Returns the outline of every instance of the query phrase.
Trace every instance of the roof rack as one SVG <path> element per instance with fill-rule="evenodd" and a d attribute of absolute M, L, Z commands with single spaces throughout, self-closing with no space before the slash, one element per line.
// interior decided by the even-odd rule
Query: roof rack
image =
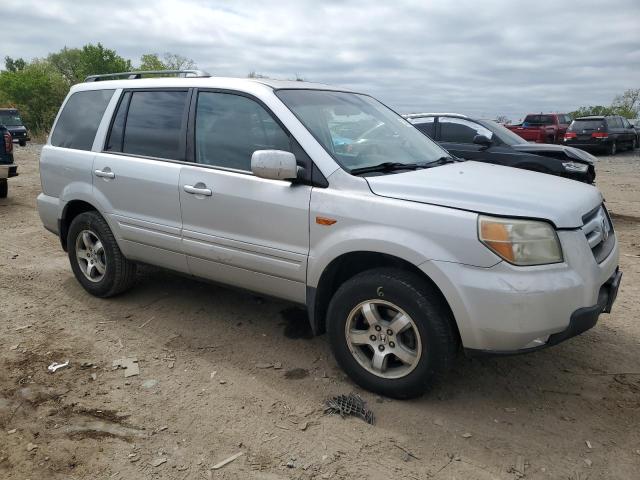
<path fill-rule="evenodd" d="M 200 70 L 156 70 L 152 71 L 145 71 L 125 72 L 105 74 L 93 75 L 87 76 L 83 82 L 91 82 L 116 79 L 140 79 L 143 75 L 166 76 L 173 76 L 173 75 L 181 77 L 198 78 L 207 78 L 212 76 L 208 73 Z"/>

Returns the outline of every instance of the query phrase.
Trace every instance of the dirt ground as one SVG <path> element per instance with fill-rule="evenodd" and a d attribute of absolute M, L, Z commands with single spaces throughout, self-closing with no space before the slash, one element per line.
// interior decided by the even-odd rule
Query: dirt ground
<path fill-rule="evenodd" d="M 0 202 L 0 478 L 7 479 L 336 479 L 605 479 L 640 479 L 640 287 L 640 153 L 599 158 L 598 181 L 612 211 L 621 244 L 622 286 L 613 313 L 602 317 L 595 329 L 558 346 L 526 356 L 472 360 L 461 356 L 448 382 L 418 401 L 392 401 L 358 389 L 337 368 L 324 337 L 311 338 L 302 312 L 291 305 L 215 286 L 156 269 L 144 268 L 133 291 L 106 301 L 88 296 L 75 280 L 57 238 L 42 228 L 34 203 L 40 188 L 37 162 L 40 146 L 30 145 L 15 152 L 21 175 L 11 180 L 9 198 Z M 357 391 L 376 415 L 374 427 L 358 419 L 324 415 L 322 405 L 327 396 Z M 140 375 L 125 377 L 126 370 L 113 368 L 114 359 L 137 357 Z M 49 374 L 49 363 L 70 360 L 70 366 Z M 211 467 L 238 453 L 243 454 L 218 470 Z"/>

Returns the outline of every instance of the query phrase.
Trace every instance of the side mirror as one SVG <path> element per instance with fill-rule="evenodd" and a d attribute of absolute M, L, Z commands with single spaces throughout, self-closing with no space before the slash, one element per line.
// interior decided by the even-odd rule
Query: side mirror
<path fill-rule="evenodd" d="M 492 144 L 492 140 L 487 137 L 484 135 L 476 135 L 473 140 L 473 143 L 476 144 L 483 146 L 487 148 Z"/>
<path fill-rule="evenodd" d="M 298 176 L 298 168 L 295 156 L 293 153 L 280 150 L 257 150 L 252 154 L 251 161 L 251 169 L 253 174 L 262 178 L 277 180 L 295 180 Z"/>

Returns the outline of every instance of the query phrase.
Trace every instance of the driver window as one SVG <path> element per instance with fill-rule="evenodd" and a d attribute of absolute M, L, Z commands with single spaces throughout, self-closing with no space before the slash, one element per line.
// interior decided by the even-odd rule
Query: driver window
<path fill-rule="evenodd" d="M 490 139 L 492 138 L 493 134 L 490 130 L 476 123 L 466 119 L 451 117 L 440 117 L 439 121 L 440 127 L 440 142 L 446 142 L 472 144 L 475 136 L 482 135 Z"/>

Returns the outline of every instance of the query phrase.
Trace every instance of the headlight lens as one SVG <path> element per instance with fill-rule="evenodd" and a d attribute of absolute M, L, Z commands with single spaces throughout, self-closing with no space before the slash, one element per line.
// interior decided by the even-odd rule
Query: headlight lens
<path fill-rule="evenodd" d="M 503 218 L 485 216 L 481 215 L 478 221 L 478 230 L 479 240 L 492 251 L 505 260 L 513 264 L 521 266 L 557 263 L 563 261 L 562 250 L 556 233 L 553 227 L 548 223 L 540 221 Z"/>
<path fill-rule="evenodd" d="M 584 173 L 588 170 L 588 166 L 589 165 L 580 163 L 574 162 L 563 162 L 563 167 L 568 171 L 575 172 Z"/>

